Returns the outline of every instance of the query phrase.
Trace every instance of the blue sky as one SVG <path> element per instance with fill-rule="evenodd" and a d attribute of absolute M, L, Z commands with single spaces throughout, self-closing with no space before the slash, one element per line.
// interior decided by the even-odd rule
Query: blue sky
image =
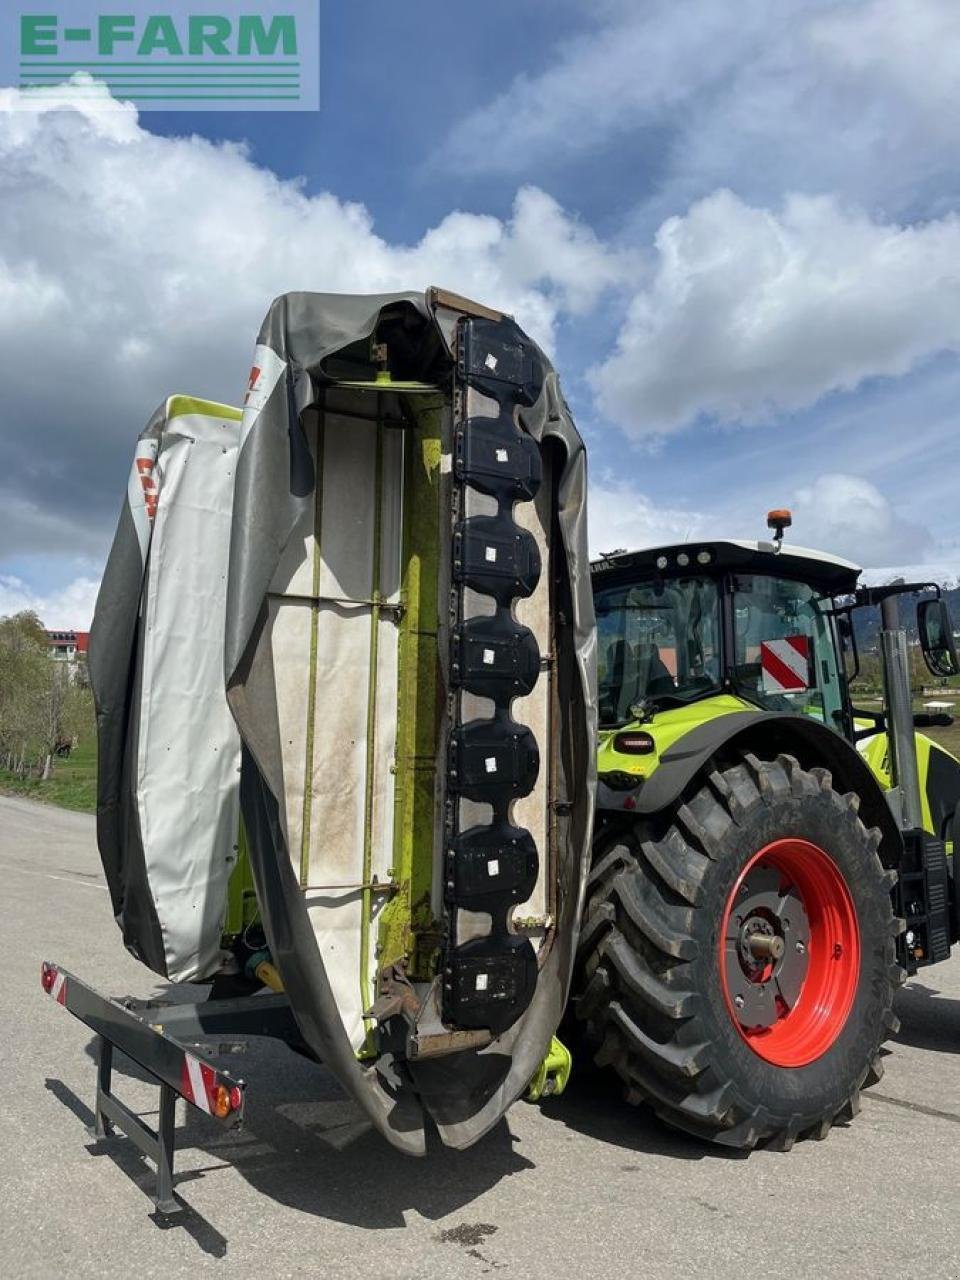
<path fill-rule="evenodd" d="M 960 575 L 960 518 L 955 512 L 960 329 L 960 138 L 953 124 L 960 77 L 960 11 L 948 0 L 741 0 L 487 3 L 478 11 L 427 0 L 415 6 L 322 6 L 320 113 L 142 114 L 85 91 L 74 108 L 52 107 L 0 90 L 0 364 L 5 403 L 0 441 L 0 613 L 35 605 L 51 625 L 86 625 L 137 433 L 158 400 L 176 389 L 236 400 L 260 319 L 274 293 L 293 288 L 356 291 L 444 284 L 509 309 L 551 350 L 591 453 L 594 550 L 695 536 L 761 536 L 767 507 L 793 504 L 796 540 L 852 556 L 878 576 L 900 569 Z"/>

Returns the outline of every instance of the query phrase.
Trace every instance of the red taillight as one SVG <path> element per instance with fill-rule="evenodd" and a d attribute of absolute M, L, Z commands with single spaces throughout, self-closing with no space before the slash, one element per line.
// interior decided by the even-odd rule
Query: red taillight
<path fill-rule="evenodd" d="M 41 984 L 46 994 L 52 991 L 57 975 L 57 967 L 43 960 L 41 967 Z"/>
<path fill-rule="evenodd" d="M 241 1109 L 243 1101 L 243 1093 L 239 1086 L 233 1086 L 229 1092 L 229 1102 L 231 1110 L 237 1111 Z"/>
<path fill-rule="evenodd" d="M 615 735 L 613 741 L 613 747 L 616 752 L 630 754 L 649 754 L 655 752 L 655 742 L 651 735 L 645 732 L 637 732 L 625 731 Z"/>

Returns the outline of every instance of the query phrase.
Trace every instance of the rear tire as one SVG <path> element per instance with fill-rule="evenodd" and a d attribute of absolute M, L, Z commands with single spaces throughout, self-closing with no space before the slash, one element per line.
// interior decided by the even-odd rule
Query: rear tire
<path fill-rule="evenodd" d="M 860 1089 L 881 1076 L 880 1045 L 898 1026 L 891 1001 L 904 976 L 896 960 L 895 940 L 903 925 L 893 914 L 891 895 L 896 873 L 884 870 L 877 854 L 881 832 L 867 830 L 857 815 L 858 797 L 838 794 L 826 769 L 805 770 L 789 755 L 765 762 L 747 754 L 742 763 L 714 771 L 665 826 L 634 825 L 606 831 L 597 844 L 577 960 L 575 1010 L 600 1065 L 610 1065 L 624 1081 L 629 1101 L 649 1103 L 661 1118 L 680 1129 L 734 1148 L 749 1149 L 762 1142 L 789 1148 L 799 1136 L 825 1136 L 835 1119 L 858 1112 Z M 826 1026 L 800 1042 L 807 1049 L 771 1053 L 772 1034 L 784 1031 L 778 1020 L 791 1015 L 799 1025 L 823 992 L 803 987 L 817 967 L 813 930 L 800 995 L 791 1006 L 776 996 L 778 1012 L 764 1031 L 744 1027 L 727 986 L 738 949 L 723 940 L 725 926 L 736 931 L 735 900 L 761 851 L 788 844 L 813 849 L 812 860 L 821 859 L 848 913 L 859 955 L 855 961 L 827 932 L 828 954 L 849 968 L 845 991 Z M 824 911 L 807 902 L 811 917 L 831 918 L 829 897 Z M 837 988 L 831 974 L 825 991 Z"/>

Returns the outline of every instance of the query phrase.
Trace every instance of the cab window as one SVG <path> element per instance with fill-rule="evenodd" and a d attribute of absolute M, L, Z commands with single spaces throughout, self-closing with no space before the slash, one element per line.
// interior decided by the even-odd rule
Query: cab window
<path fill-rule="evenodd" d="M 833 622 L 829 614 L 833 601 L 819 595 L 809 584 L 765 576 L 742 575 L 735 578 L 733 597 L 734 642 L 733 679 L 738 693 L 766 709 L 807 713 L 841 732 L 843 700 Z"/>
<path fill-rule="evenodd" d="M 676 705 L 717 691 L 720 687 L 719 602 L 717 583 L 710 579 L 692 578 L 624 585 L 599 591 L 595 598 L 598 631 L 599 717 L 602 726 L 624 725 L 637 714 L 631 709 L 646 703 L 657 706 Z"/>

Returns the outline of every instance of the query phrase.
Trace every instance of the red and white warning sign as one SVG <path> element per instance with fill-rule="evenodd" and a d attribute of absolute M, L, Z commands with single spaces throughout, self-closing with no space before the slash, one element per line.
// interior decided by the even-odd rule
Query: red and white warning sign
<path fill-rule="evenodd" d="M 795 635 L 761 642 L 760 649 L 763 688 L 765 692 L 778 693 L 803 692 L 810 687 L 810 638 L 804 635 Z"/>

